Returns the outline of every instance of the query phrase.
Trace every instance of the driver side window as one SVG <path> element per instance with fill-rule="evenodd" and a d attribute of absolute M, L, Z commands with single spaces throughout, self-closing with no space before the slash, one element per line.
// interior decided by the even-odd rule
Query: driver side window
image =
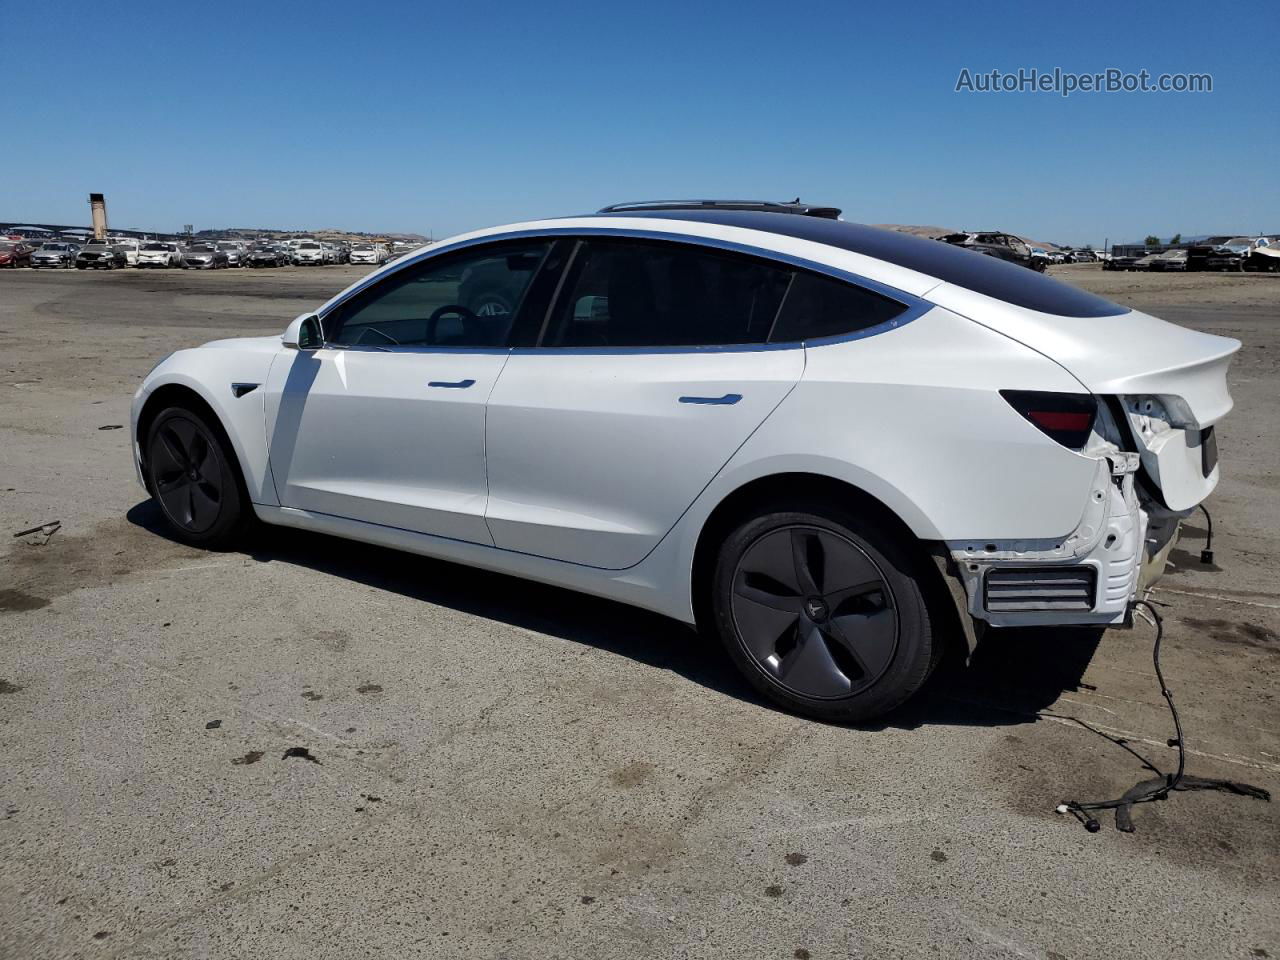
<path fill-rule="evenodd" d="M 548 241 L 522 241 L 484 247 L 432 259 L 397 272 L 349 300 L 324 319 L 328 343 L 341 346 L 385 348 L 406 347 L 503 347 L 523 296 L 549 247 Z"/>

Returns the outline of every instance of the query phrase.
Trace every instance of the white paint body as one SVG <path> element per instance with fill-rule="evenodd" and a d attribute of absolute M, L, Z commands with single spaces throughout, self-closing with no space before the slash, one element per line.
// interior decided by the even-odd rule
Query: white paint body
<path fill-rule="evenodd" d="M 286 347 L 295 334 L 218 342 L 175 353 L 150 372 L 133 401 L 134 428 L 152 392 L 171 383 L 194 390 L 212 407 L 231 439 L 260 519 L 413 551 L 610 597 L 692 622 L 691 572 L 699 535 L 715 507 L 751 481 L 782 474 L 815 474 L 853 485 L 886 505 L 920 540 L 945 544 L 957 562 L 973 616 L 995 624 L 1119 622 L 1136 594 L 1152 507 L 1133 492 L 1138 461 L 1162 488 L 1173 524 L 1214 489 L 1219 469 L 1204 475 L 1191 438 L 1230 410 L 1224 372 L 1240 343 L 1183 329 L 1137 312 L 1091 320 L 1036 313 L 862 254 L 764 231 L 682 220 L 594 217 L 518 224 L 454 238 L 387 265 L 320 307 L 319 315 L 380 277 L 467 244 L 508 234 L 643 231 L 693 243 L 719 243 L 826 266 L 899 291 L 921 304 L 911 322 L 873 336 L 775 347 L 671 350 L 427 349 L 358 352 Z M 1001 398 L 1000 389 L 1168 397 L 1187 429 L 1149 415 L 1141 453 L 1075 452 L 1049 439 Z M 982 607 L 981 576 L 994 564 L 1093 564 L 1100 570 L 1098 603 L 1082 613 L 991 614 Z M 741 394 L 733 405 L 681 403 L 679 397 Z M 431 390 L 430 382 L 474 380 L 467 390 Z M 237 399 L 231 383 L 261 385 Z"/>

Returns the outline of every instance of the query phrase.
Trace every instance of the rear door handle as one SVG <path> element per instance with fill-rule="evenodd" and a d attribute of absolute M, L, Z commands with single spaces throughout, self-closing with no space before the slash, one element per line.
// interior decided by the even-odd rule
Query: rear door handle
<path fill-rule="evenodd" d="M 441 388 L 464 389 L 472 386 L 477 382 L 473 379 L 465 379 L 458 381 L 429 381 L 428 386 L 434 388 Z"/>
<path fill-rule="evenodd" d="M 742 394 L 732 393 L 728 393 L 718 397 L 690 396 L 683 396 L 679 397 L 679 402 L 684 403 L 710 405 L 732 405 L 738 403 L 742 398 Z"/>

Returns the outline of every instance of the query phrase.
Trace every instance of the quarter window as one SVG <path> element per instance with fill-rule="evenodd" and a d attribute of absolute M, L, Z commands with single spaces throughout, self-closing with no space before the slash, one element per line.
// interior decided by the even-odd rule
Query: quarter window
<path fill-rule="evenodd" d="M 429 260 L 399 271 L 345 303 L 325 320 L 329 342 L 338 345 L 380 347 L 496 347 L 505 345 L 516 310 L 549 245 L 545 240 L 491 246 Z"/>
<path fill-rule="evenodd" d="M 861 287 L 832 278 L 804 272 L 797 272 L 788 291 L 770 338 L 772 342 L 785 343 L 848 334 L 879 325 L 893 319 L 907 309 L 904 304 Z"/>
<path fill-rule="evenodd" d="M 589 240 L 582 243 L 551 319 L 543 345 L 551 347 L 644 347 L 765 343 L 790 279 L 790 271 L 750 258 L 671 243 L 628 240 Z"/>

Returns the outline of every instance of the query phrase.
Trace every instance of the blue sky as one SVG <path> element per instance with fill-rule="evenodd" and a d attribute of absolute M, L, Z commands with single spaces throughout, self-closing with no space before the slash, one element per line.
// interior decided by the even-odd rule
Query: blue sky
<path fill-rule="evenodd" d="M 311 227 L 450 233 L 521 218 L 582 212 L 619 200 L 700 196 L 792 198 L 839 205 L 852 220 L 1009 229 L 1037 239 L 1073 243 L 1223 231 L 1280 230 L 1280 120 L 1273 89 L 1280 3 L 993 3 L 825 4 L 650 2 L 629 4 L 360 2 L 49 3 L 6 0 L 0 6 L 12 95 L 0 99 L 0 129 L 13 176 L 0 180 L 0 218 L 83 223 L 88 191 L 106 192 L 112 224 L 169 230 L 226 226 Z M 1023 68 L 1211 73 L 1215 89 L 1210 94 L 960 94 L 953 87 L 965 67 L 974 72 Z"/>

